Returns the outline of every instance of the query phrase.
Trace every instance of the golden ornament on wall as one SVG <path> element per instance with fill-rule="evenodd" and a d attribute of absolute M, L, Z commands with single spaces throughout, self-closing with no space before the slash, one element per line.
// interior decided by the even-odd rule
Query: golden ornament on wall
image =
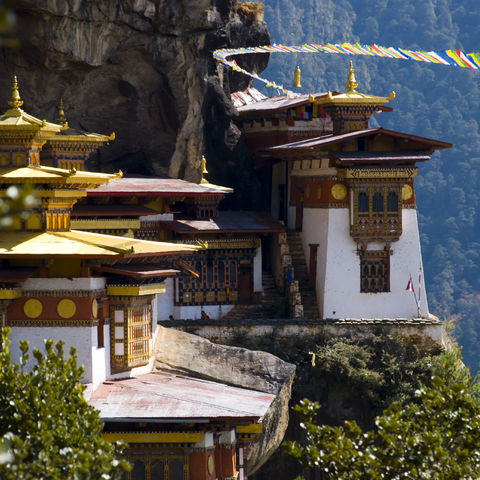
<path fill-rule="evenodd" d="M 97 318 L 98 314 L 98 302 L 95 298 L 92 303 L 92 316 L 95 318 Z"/>
<path fill-rule="evenodd" d="M 344 200 L 347 194 L 347 189 L 345 185 L 340 183 L 337 183 L 333 185 L 331 189 L 331 193 L 334 199 L 339 200 Z"/>
<path fill-rule="evenodd" d="M 321 198 L 322 190 L 321 186 L 317 186 L 317 200 L 320 200 Z"/>
<path fill-rule="evenodd" d="M 411 186 L 408 184 L 404 184 L 404 185 L 402 188 L 402 200 L 407 200 L 411 199 L 413 194 L 413 190 Z"/>
<path fill-rule="evenodd" d="M 214 459 L 212 455 L 209 455 L 207 462 L 207 466 L 208 474 L 211 475 L 213 474 L 214 470 Z"/>
<path fill-rule="evenodd" d="M 37 299 L 32 298 L 26 301 L 23 308 L 24 312 L 27 317 L 32 319 L 36 318 L 40 316 L 43 310 L 43 306 L 41 302 Z"/>
<path fill-rule="evenodd" d="M 311 191 L 310 189 L 310 185 L 307 185 L 305 189 L 305 196 L 306 198 L 310 198 Z"/>
<path fill-rule="evenodd" d="M 57 312 L 59 316 L 65 319 L 72 318 L 76 311 L 76 306 L 75 302 L 69 299 L 63 299 L 57 303 Z"/>

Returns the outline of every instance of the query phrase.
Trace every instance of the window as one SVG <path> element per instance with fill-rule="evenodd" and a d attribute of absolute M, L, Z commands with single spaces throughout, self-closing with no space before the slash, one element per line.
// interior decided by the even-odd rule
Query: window
<path fill-rule="evenodd" d="M 375 212 L 382 212 L 383 210 L 383 194 L 377 191 L 373 193 L 372 202 L 372 211 Z"/>
<path fill-rule="evenodd" d="M 365 192 L 360 192 L 358 195 L 358 211 L 361 212 L 367 212 L 369 211 L 368 204 L 368 194 Z"/>
<path fill-rule="evenodd" d="M 150 298 L 132 298 L 125 300 L 125 297 L 119 296 L 110 296 L 110 317 L 113 318 L 113 324 L 110 329 L 111 333 L 111 364 L 112 372 L 124 371 L 147 363 L 150 357 L 149 352 L 149 345 L 152 317 Z"/>
<path fill-rule="evenodd" d="M 127 460 L 133 464 L 132 470 L 124 474 L 124 480 L 182 480 L 188 477 L 188 456 L 178 454 L 166 455 L 134 455 L 127 455 Z"/>
<path fill-rule="evenodd" d="M 194 257 L 184 257 L 184 261 L 188 262 L 200 275 L 200 277 L 192 281 L 190 277 L 186 276 L 179 278 L 177 283 L 178 293 L 175 297 L 175 305 L 196 305 L 235 304 L 238 300 L 239 274 L 240 262 L 247 262 L 249 265 L 253 263 L 253 259 L 255 252 L 252 250 L 242 252 L 238 250 L 233 252 L 218 249 L 214 254 L 203 255 L 199 254 Z"/>
<path fill-rule="evenodd" d="M 374 293 L 389 292 L 390 290 L 389 277 L 389 251 L 367 251 L 360 252 L 360 291 L 363 293 Z"/>
<path fill-rule="evenodd" d="M 352 237 L 357 240 L 374 239 L 396 240 L 402 233 L 401 211 L 399 197 L 400 186 L 396 185 L 387 186 L 375 185 L 370 186 L 353 186 L 353 198 L 350 232 Z"/>
<path fill-rule="evenodd" d="M 390 212 L 397 212 L 398 210 L 398 194 L 395 192 L 391 191 L 388 193 L 387 200 L 387 211 Z"/>

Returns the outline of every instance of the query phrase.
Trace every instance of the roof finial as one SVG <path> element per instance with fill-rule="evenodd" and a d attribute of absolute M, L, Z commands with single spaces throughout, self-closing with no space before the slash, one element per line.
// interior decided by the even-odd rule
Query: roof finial
<path fill-rule="evenodd" d="M 294 79 L 293 83 L 294 91 L 295 93 L 297 90 L 297 88 L 301 88 L 301 71 L 299 67 L 298 65 L 294 73 Z"/>
<path fill-rule="evenodd" d="M 356 80 L 354 72 L 353 63 L 350 59 L 350 61 L 348 73 L 347 82 L 344 86 L 346 87 L 348 92 L 354 92 L 357 90 L 355 90 L 358 85 L 358 84 Z"/>
<path fill-rule="evenodd" d="M 15 75 L 13 81 L 11 99 L 7 104 L 13 108 L 18 108 L 22 106 L 23 102 L 20 97 L 18 88 L 17 79 Z"/>
<path fill-rule="evenodd" d="M 65 125 L 67 122 L 67 120 L 64 111 L 63 99 L 61 98 L 59 103 L 57 113 L 57 117 L 56 122 L 61 125 Z"/>
<path fill-rule="evenodd" d="M 204 155 L 202 155 L 201 160 L 201 179 L 199 183 L 201 184 L 206 183 L 210 183 L 205 179 L 204 178 L 204 174 L 207 174 L 208 172 L 206 166 L 206 159 Z"/>

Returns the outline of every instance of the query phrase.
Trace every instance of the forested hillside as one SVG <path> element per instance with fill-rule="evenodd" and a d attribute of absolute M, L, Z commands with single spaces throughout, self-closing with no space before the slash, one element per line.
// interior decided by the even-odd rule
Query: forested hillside
<path fill-rule="evenodd" d="M 296 64 L 302 69 L 302 92 L 344 90 L 348 60 L 353 59 L 360 92 L 386 96 L 393 89 L 398 96 L 389 105 L 395 109 L 393 113 L 377 115 L 373 121 L 384 127 L 454 143 L 454 148 L 434 155 L 431 161 L 421 166 L 416 188 L 425 271 L 431 311 L 443 319 L 452 318 L 456 325 L 455 332 L 463 348 L 465 362 L 476 371 L 480 363 L 480 338 L 476 326 L 480 313 L 480 144 L 478 124 L 480 116 L 480 72 L 461 68 L 382 58 L 321 54 L 272 54 L 268 68 L 262 75 L 290 88 Z M 287 44 L 338 42 L 356 42 L 428 50 L 460 49 L 466 51 L 480 51 L 480 10 L 476 0 L 308 0 L 264 0 L 266 21 L 273 42 Z"/>

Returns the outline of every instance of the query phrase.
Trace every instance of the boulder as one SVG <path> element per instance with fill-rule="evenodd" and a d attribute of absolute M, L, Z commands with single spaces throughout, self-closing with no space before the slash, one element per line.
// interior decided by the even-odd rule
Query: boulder
<path fill-rule="evenodd" d="M 263 433 L 255 438 L 248 450 L 248 473 L 253 474 L 281 444 L 289 419 L 289 402 L 295 370 L 295 366 L 284 361 L 269 353 L 216 344 L 196 335 L 159 326 L 155 347 L 156 369 L 176 372 L 186 375 L 253 390 L 274 394 L 276 397 L 263 419 Z"/>

